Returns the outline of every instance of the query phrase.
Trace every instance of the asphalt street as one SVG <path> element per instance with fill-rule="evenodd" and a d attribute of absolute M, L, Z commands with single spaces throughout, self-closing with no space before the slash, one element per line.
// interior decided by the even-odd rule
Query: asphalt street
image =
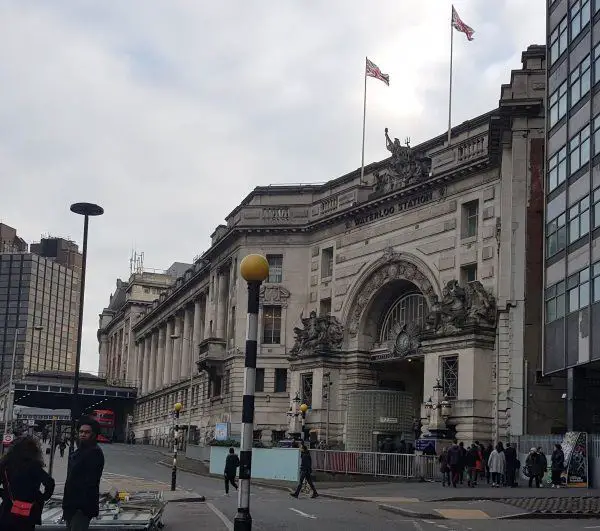
<path fill-rule="evenodd" d="M 434 520 L 412 519 L 380 510 L 375 503 L 362 503 L 321 498 L 311 499 L 301 496 L 297 501 L 284 491 L 255 486 L 252 488 L 251 509 L 254 530 L 273 531 L 277 530 L 330 531 L 393 529 L 408 531 L 507 531 L 561 530 L 600 529 L 599 520 L 445 520 Z M 194 475 L 179 471 L 177 478 L 178 488 L 189 490 L 206 497 L 206 502 L 179 503 L 171 505 L 165 519 L 166 529 L 176 531 L 198 530 L 204 527 L 216 530 L 231 530 L 237 507 L 237 496 L 235 491 L 225 497 L 223 482 L 219 479 Z M 109 482 L 120 480 L 133 482 L 151 489 L 153 485 L 168 491 L 172 470 L 157 463 L 164 455 L 155 448 L 140 446 L 104 445 L 105 461 L 105 480 Z M 59 487 L 64 481 L 64 469 L 67 461 L 57 458 L 54 475 Z"/>

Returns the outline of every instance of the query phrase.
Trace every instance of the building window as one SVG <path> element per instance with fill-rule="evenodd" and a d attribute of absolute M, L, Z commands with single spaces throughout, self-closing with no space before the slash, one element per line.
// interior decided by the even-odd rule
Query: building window
<path fill-rule="evenodd" d="M 275 372 L 274 392 L 278 393 L 287 392 L 287 376 L 288 372 L 287 369 L 277 368 L 276 367 Z"/>
<path fill-rule="evenodd" d="M 567 81 L 565 81 L 550 95 L 549 104 L 549 109 L 550 117 L 549 119 L 550 127 L 553 127 L 561 119 L 566 115 L 567 109 Z"/>
<path fill-rule="evenodd" d="M 600 81 L 600 43 L 594 47 L 593 52 L 593 80 L 594 84 Z M 597 0 L 597 5 L 600 5 L 600 0 Z"/>
<path fill-rule="evenodd" d="M 458 399 L 458 377 L 459 363 L 458 356 L 449 356 L 447 357 L 442 357 L 441 362 L 442 384 L 444 397 L 450 399 Z"/>
<path fill-rule="evenodd" d="M 269 264 L 269 275 L 267 281 L 269 283 L 282 283 L 283 255 L 279 254 L 267 254 L 266 258 Z"/>
<path fill-rule="evenodd" d="M 477 264 L 469 264 L 471 265 L 461 266 L 461 283 L 463 284 L 471 282 L 477 280 Z"/>
<path fill-rule="evenodd" d="M 567 48 L 568 42 L 568 21 L 566 15 L 551 33 L 550 38 L 550 64 L 552 65 L 564 52 Z"/>
<path fill-rule="evenodd" d="M 590 272 L 589 268 L 586 268 L 581 271 L 570 276 L 567 280 L 567 289 L 569 312 L 573 312 L 586 307 L 589 305 L 590 295 Z"/>
<path fill-rule="evenodd" d="M 597 115 L 593 120 L 592 124 L 593 130 L 593 152 L 595 156 L 600 152 L 600 115 Z"/>
<path fill-rule="evenodd" d="M 570 106 L 572 107 L 577 103 L 589 92 L 591 84 L 591 67 L 590 54 L 583 59 L 579 65 L 572 70 L 570 75 L 571 97 Z"/>
<path fill-rule="evenodd" d="M 331 298 L 325 298 L 320 300 L 320 302 L 319 315 L 324 316 L 330 315 L 331 313 Z"/>
<path fill-rule="evenodd" d="M 281 306 L 263 306 L 263 337 L 262 344 L 281 344 Z"/>
<path fill-rule="evenodd" d="M 547 223 L 546 230 L 546 249 L 547 257 L 551 257 L 566 248 L 566 214 L 562 212 L 559 216 Z"/>
<path fill-rule="evenodd" d="M 592 208 L 593 216 L 593 229 L 600 227 L 600 187 L 594 190 L 592 196 L 593 204 Z"/>
<path fill-rule="evenodd" d="M 313 378 L 313 373 L 302 373 L 301 376 L 301 388 L 300 393 L 302 402 L 310 407 L 312 404 Z"/>
<path fill-rule="evenodd" d="M 593 281 L 592 279 L 593 287 L 593 302 L 595 303 L 600 301 L 600 262 L 596 262 L 592 267 L 592 271 Z"/>
<path fill-rule="evenodd" d="M 594 11 L 596 14 L 599 10 L 600 12 L 600 0 L 594 0 L 595 2 Z"/>
<path fill-rule="evenodd" d="M 333 271 L 334 251 L 333 247 L 329 247 L 321 250 L 321 279 L 333 277 Z"/>
<path fill-rule="evenodd" d="M 235 337 L 236 314 L 236 306 L 232 306 L 231 311 L 231 323 L 229 329 L 229 339 L 234 339 Z"/>
<path fill-rule="evenodd" d="M 224 394 L 224 395 L 228 395 L 230 391 L 230 386 L 231 372 L 229 369 L 224 372 L 223 390 Z"/>
<path fill-rule="evenodd" d="M 572 175 L 583 166 L 589 162 L 590 156 L 590 130 L 589 125 L 585 127 L 571 139 L 569 144 L 570 162 L 570 174 Z"/>
<path fill-rule="evenodd" d="M 590 21 L 590 0 L 578 0 L 570 7 L 571 31 L 571 40 L 574 40 Z"/>
<path fill-rule="evenodd" d="M 462 217 L 463 219 L 462 228 L 463 226 L 462 235 L 463 238 L 475 237 L 477 235 L 478 227 L 478 200 L 463 203 L 462 208 Z"/>
<path fill-rule="evenodd" d="M 569 237 L 569 243 L 572 243 L 576 241 L 580 238 L 589 233 L 590 225 L 590 211 L 589 196 L 586 196 L 577 203 L 570 207 L 568 215 Z"/>
<path fill-rule="evenodd" d="M 549 161 L 548 184 L 549 191 L 552 191 L 566 180 L 567 172 L 567 150 L 565 146 L 552 156 Z"/>
<path fill-rule="evenodd" d="M 264 392 L 264 388 L 265 370 L 264 368 L 258 368 L 256 369 L 255 390 L 257 392 Z"/>

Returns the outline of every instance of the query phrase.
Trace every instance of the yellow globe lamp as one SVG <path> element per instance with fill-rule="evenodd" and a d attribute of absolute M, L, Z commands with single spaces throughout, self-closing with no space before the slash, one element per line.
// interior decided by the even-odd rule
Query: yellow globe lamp
<path fill-rule="evenodd" d="M 262 282 L 268 278 L 269 274 L 269 265 L 267 259 L 263 255 L 255 254 L 250 254 L 243 258 L 240 264 L 240 272 L 242 277 L 248 282 Z"/>
<path fill-rule="evenodd" d="M 305 403 L 301 404 L 299 408 L 302 413 L 306 413 L 309 408 L 310 407 L 306 404 Z"/>
<path fill-rule="evenodd" d="M 175 412 L 179 413 L 182 409 L 183 408 L 183 404 L 179 402 L 177 402 L 176 404 L 175 402 L 174 408 Z"/>

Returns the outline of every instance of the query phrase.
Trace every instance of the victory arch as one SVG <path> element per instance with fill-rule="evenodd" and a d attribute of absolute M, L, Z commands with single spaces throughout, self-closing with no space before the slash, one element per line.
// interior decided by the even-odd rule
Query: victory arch
<path fill-rule="evenodd" d="M 496 310 L 494 297 L 477 280 L 462 286 L 454 279 L 443 286 L 425 263 L 413 255 L 387 249 L 382 256 L 357 275 L 342 310 L 338 326 L 343 329 L 343 340 L 340 345 L 328 345 L 325 333 L 320 345 L 312 349 L 297 348 L 298 355 L 292 360 L 292 370 L 329 370 L 334 366 L 341 383 L 338 398 L 344 409 L 343 430 L 347 448 L 354 450 L 376 450 L 382 439 L 388 438 L 413 442 L 419 436 L 457 437 L 467 442 L 491 440 L 493 431 L 493 374 Z"/>

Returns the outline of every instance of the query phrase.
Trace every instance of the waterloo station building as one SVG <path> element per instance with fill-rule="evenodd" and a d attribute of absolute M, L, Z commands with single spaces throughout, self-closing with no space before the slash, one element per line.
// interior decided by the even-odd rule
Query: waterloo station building
<path fill-rule="evenodd" d="M 131 362 L 125 364 L 142 389 L 133 420 L 136 438 L 165 438 L 172 426 L 171 411 L 176 400 L 184 404 L 180 424 L 190 424 L 197 440 L 209 442 L 218 423 L 228 423 L 234 439 L 240 432 L 243 385 L 247 287 L 238 272 L 241 259 L 249 253 L 264 253 L 270 262 L 270 276 L 261 289 L 255 427 L 255 438 L 274 443 L 295 429 L 298 402 L 307 402 L 306 430 L 354 449 L 373 449 L 382 434 L 411 441 L 417 430 L 427 434 L 432 409 L 441 406 L 431 401 L 436 384 L 442 386 L 448 427 L 461 439 L 486 441 L 524 433 L 546 433 L 563 429 L 563 379 L 541 376 L 545 109 L 545 46 L 531 46 L 522 54 L 522 68 L 511 73 L 510 83 L 502 86 L 499 108 L 454 127 L 450 144 L 445 134 L 414 147 L 403 146 L 386 134 L 382 136 L 392 156 L 366 167 L 363 181 L 358 170 L 321 185 L 257 186 L 212 234 L 212 246 L 132 323 Z"/>

